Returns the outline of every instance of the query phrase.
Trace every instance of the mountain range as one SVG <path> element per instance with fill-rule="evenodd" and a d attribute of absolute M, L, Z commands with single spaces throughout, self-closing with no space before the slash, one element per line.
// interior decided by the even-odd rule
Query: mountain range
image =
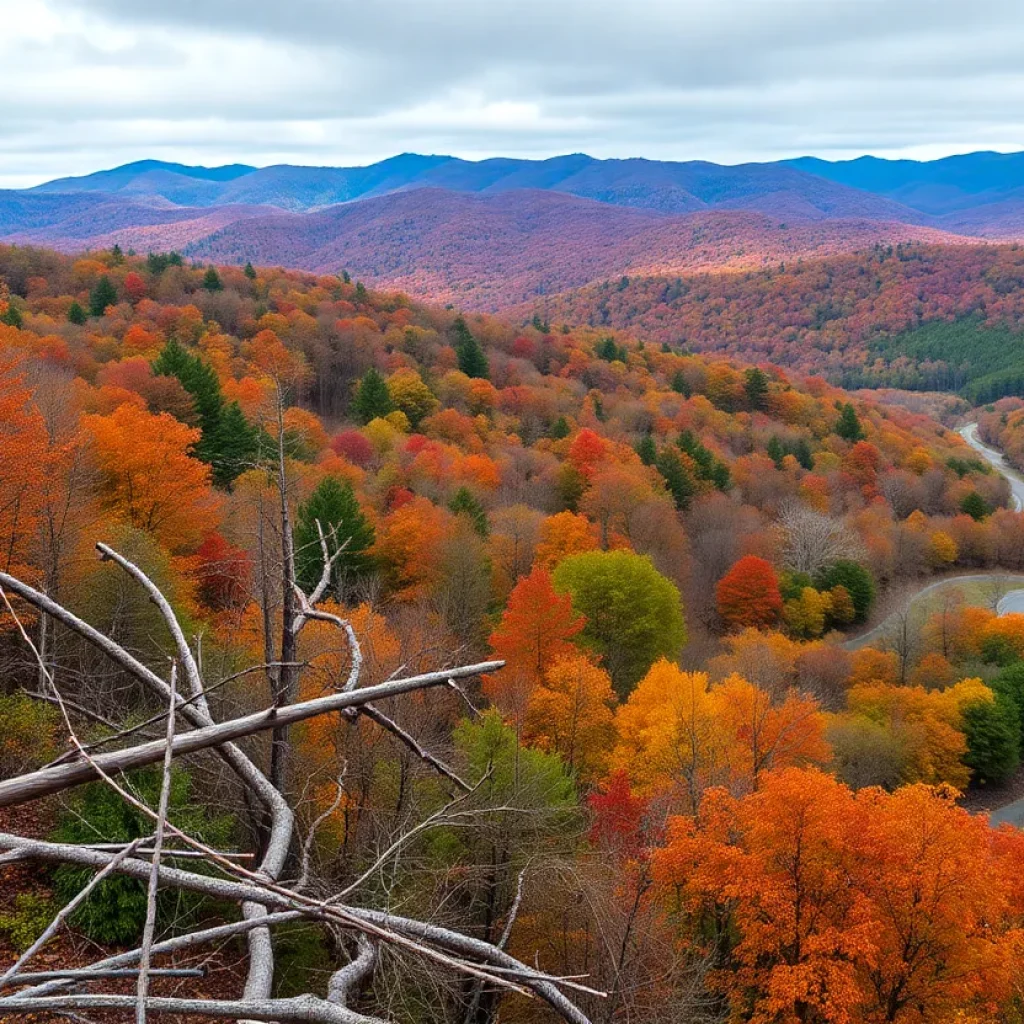
<path fill-rule="evenodd" d="M 756 268 L 790 260 L 907 241 L 957 243 L 1024 238 L 1024 154 L 976 153 L 926 162 L 873 158 L 834 162 L 813 158 L 727 166 L 701 161 L 599 160 L 580 153 L 540 160 L 499 158 L 472 162 L 452 157 L 405 154 L 364 167 L 251 166 L 239 164 L 210 168 L 147 160 L 84 176 L 55 180 L 29 189 L 0 191 L 0 241 L 77 250 L 118 244 L 141 251 L 176 249 L 199 261 L 273 263 L 322 272 L 346 270 L 373 285 L 399 287 L 427 297 L 492 310 L 613 277 L 710 269 Z"/>

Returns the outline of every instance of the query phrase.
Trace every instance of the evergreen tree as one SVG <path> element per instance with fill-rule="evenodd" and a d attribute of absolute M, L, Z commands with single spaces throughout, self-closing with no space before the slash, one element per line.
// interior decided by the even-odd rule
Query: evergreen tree
<path fill-rule="evenodd" d="M 977 491 L 970 491 L 962 500 L 960 504 L 960 510 L 975 520 L 980 521 L 984 520 L 988 515 L 990 510 L 987 504 Z"/>
<path fill-rule="evenodd" d="M 642 463 L 647 466 L 654 465 L 657 458 L 657 449 L 653 438 L 650 433 L 646 433 L 636 447 L 636 451 Z"/>
<path fill-rule="evenodd" d="M 461 486 L 449 503 L 448 508 L 453 514 L 466 517 L 479 535 L 486 538 L 489 533 L 489 525 L 485 509 L 479 501 L 466 486 Z"/>
<path fill-rule="evenodd" d="M 857 562 L 845 559 L 841 559 L 817 573 L 814 583 L 820 591 L 830 590 L 838 586 L 844 587 L 850 595 L 854 608 L 857 622 L 863 621 L 867 616 L 875 597 L 876 589 L 873 577 L 869 570 Z"/>
<path fill-rule="evenodd" d="M 764 372 L 758 368 L 754 367 L 747 370 L 745 374 L 745 392 L 751 409 L 762 411 L 767 409 L 769 393 L 768 379 Z"/>
<path fill-rule="evenodd" d="M 347 270 L 342 270 L 342 280 L 344 284 L 351 284 L 351 276 Z"/>
<path fill-rule="evenodd" d="M 361 281 L 356 283 L 355 292 L 355 298 L 357 303 L 364 304 L 368 301 L 368 293 L 364 284 Z"/>
<path fill-rule="evenodd" d="M 766 447 L 766 453 L 773 461 L 777 469 L 781 469 L 784 457 L 786 453 L 781 442 L 777 436 L 773 435 L 770 439 Z"/>
<path fill-rule="evenodd" d="M 120 265 L 124 262 L 124 255 L 120 246 L 115 243 L 111 250 L 112 261 L 115 266 Z"/>
<path fill-rule="evenodd" d="M 655 465 L 662 477 L 677 509 L 683 511 L 688 509 L 696 492 L 696 484 L 679 455 L 671 447 L 666 447 L 658 455 Z"/>
<path fill-rule="evenodd" d="M 151 253 L 147 254 L 147 268 L 152 275 L 158 276 L 164 272 L 170 264 L 170 260 L 167 254 Z"/>
<path fill-rule="evenodd" d="M 489 374 L 489 368 L 487 359 L 479 343 L 469 329 L 461 313 L 453 323 L 451 330 L 454 337 L 454 343 L 459 369 L 468 376 L 472 378 L 487 378 Z"/>
<path fill-rule="evenodd" d="M 684 397 L 689 398 L 692 392 L 689 383 L 681 370 L 677 370 L 673 376 L 670 385 L 673 390 Z"/>
<path fill-rule="evenodd" d="M 68 310 L 67 318 L 70 323 L 77 325 L 82 325 L 86 323 L 87 319 L 87 314 L 79 302 L 73 301 Z"/>
<path fill-rule="evenodd" d="M 246 278 L 253 282 L 257 277 L 257 273 L 250 260 L 246 262 L 243 272 Z"/>
<path fill-rule="evenodd" d="M 210 292 L 223 290 L 223 285 L 219 275 L 215 267 L 209 266 L 205 273 L 202 284 L 203 288 Z"/>
<path fill-rule="evenodd" d="M 859 419 L 854 408 L 851 403 L 845 403 L 841 408 L 840 416 L 834 429 L 836 434 L 840 437 L 851 442 L 856 442 L 864 439 L 865 435 Z"/>
<path fill-rule="evenodd" d="M 192 397 L 201 432 L 201 438 L 194 451 L 195 456 L 211 466 L 215 484 L 228 487 L 255 457 L 258 441 L 257 430 L 249 425 L 237 403 L 225 404 L 219 381 L 214 370 L 198 356 L 188 352 L 176 339 L 170 339 L 152 366 L 155 374 L 175 377 Z"/>
<path fill-rule="evenodd" d="M 178 252 L 172 251 L 167 256 L 168 265 L 178 267 L 183 266 L 183 258 Z"/>
<path fill-rule="evenodd" d="M 383 377 L 375 368 L 371 367 L 365 374 L 357 387 L 353 402 L 353 409 L 358 419 L 365 424 L 376 418 L 386 416 L 395 409 Z"/>
<path fill-rule="evenodd" d="M 974 701 L 963 708 L 962 714 L 963 728 L 968 748 L 963 760 L 972 770 L 974 778 L 980 782 L 1001 783 L 1010 777 L 1017 768 L 1020 758 L 1020 719 L 1017 709 L 1012 700 L 1002 694 L 997 694 L 994 701 L 982 700 Z"/>
<path fill-rule="evenodd" d="M 813 454 L 807 440 L 803 438 L 799 438 L 791 448 L 791 454 L 793 454 L 802 468 L 806 470 L 812 469 L 814 463 Z"/>
<path fill-rule="evenodd" d="M 565 416 L 560 416 L 552 425 L 549 432 L 550 437 L 556 440 L 564 439 L 569 436 L 571 429 Z"/>
<path fill-rule="evenodd" d="M 0 323 L 20 329 L 23 324 L 23 319 L 20 311 L 14 304 L 9 302 L 7 308 L 3 314 L 0 314 Z"/>
<path fill-rule="evenodd" d="M 343 599 L 348 588 L 370 573 L 375 565 L 370 551 L 375 541 L 375 529 L 360 508 L 351 484 L 327 475 L 316 487 L 307 501 L 299 507 L 294 534 L 296 576 L 299 584 L 307 593 L 315 587 L 323 573 L 324 563 L 317 525 L 318 520 L 332 552 L 340 545 L 345 544 L 332 569 L 332 586 L 339 599 Z"/>
<path fill-rule="evenodd" d="M 89 300 L 90 314 L 94 317 L 102 317 L 108 307 L 117 303 L 117 294 L 116 289 L 107 275 L 103 275 L 91 291 Z"/>

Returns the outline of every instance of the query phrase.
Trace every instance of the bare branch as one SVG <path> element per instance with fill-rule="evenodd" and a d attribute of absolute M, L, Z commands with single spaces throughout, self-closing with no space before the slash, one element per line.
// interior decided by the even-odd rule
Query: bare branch
<path fill-rule="evenodd" d="M 173 742 L 175 733 L 176 665 L 172 664 L 170 680 L 170 699 L 167 717 L 166 746 L 163 764 L 162 783 L 158 802 L 156 831 L 153 846 L 152 863 L 147 892 L 147 906 L 137 983 L 136 1024 L 145 1024 L 151 952 L 155 932 L 160 861 L 168 812 L 172 775 Z M 201 683 L 193 695 L 198 696 L 202 691 Z"/>
<path fill-rule="evenodd" d="M 503 666 L 504 662 L 495 661 L 409 677 L 352 691 L 333 694 L 280 708 L 273 708 L 216 725 L 211 725 L 175 736 L 172 747 L 175 757 L 193 753 L 269 729 L 294 724 L 322 714 L 359 706 L 417 690 L 445 684 L 453 677 L 464 678 L 494 671 Z M 95 756 L 90 763 L 77 763 L 48 768 L 0 782 L 0 807 L 24 803 L 99 778 L 99 771 L 114 772 L 150 765 L 162 759 L 166 744 L 163 739 L 121 750 Z"/>

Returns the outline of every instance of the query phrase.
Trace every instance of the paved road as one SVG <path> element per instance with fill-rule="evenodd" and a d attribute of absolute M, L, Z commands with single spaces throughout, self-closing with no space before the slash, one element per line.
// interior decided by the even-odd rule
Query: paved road
<path fill-rule="evenodd" d="M 963 583 L 984 582 L 1000 583 L 1024 582 L 1024 575 L 991 572 L 987 573 L 953 576 L 945 578 L 929 584 L 914 593 L 902 608 L 894 611 L 869 631 L 858 636 L 847 639 L 842 646 L 849 650 L 855 650 L 868 644 L 882 636 L 896 621 L 898 615 L 907 610 L 922 597 L 947 587 Z M 997 613 L 1001 615 L 1014 611 L 1024 611 L 1024 588 L 1006 592 L 997 605 Z"/>
<path fill-rule="evenodd" d="M 1002 475 L 1006 478 L 1010 485 L 1015 511 L 1024 511 L 1024 478 L 1008 465 L 1003 454 L 980 441 L 977 434 L 978 428 L 977 423 L 971 423 L 961 428 L 959 432 L 966 442 L 988 462 Z"/>

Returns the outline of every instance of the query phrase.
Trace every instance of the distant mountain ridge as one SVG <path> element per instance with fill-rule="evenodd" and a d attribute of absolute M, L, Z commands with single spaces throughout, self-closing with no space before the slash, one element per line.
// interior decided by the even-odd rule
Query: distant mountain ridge
<path fill-rule="evenodd" d="M 540 160 L 501 158 L 471 161 L 449 156 L 406 153 L 363 167 L 249 166 L 198 167 L 149 159 L 79 177 L 63 178 L 28 189 L 0 191 L 0 242 L 39 244 L 72 251 L 118 244 L 141 251 L 177 248 L 196 259 L 280 264 L 325 272 L 348 269 L 374 284 L 407 288 L 428 297 L 494 309 L 619 275 L 760 267 L 791 259 L 906 241 L 951 242 L 1024 239 L 1024 154 L 977 153 L 925 162 L 873 158 L 831 162 L 812 157 L 728 166 L 702 161 L 674 162 L 637 158 L 600 160 L 579 152 Z"/>

